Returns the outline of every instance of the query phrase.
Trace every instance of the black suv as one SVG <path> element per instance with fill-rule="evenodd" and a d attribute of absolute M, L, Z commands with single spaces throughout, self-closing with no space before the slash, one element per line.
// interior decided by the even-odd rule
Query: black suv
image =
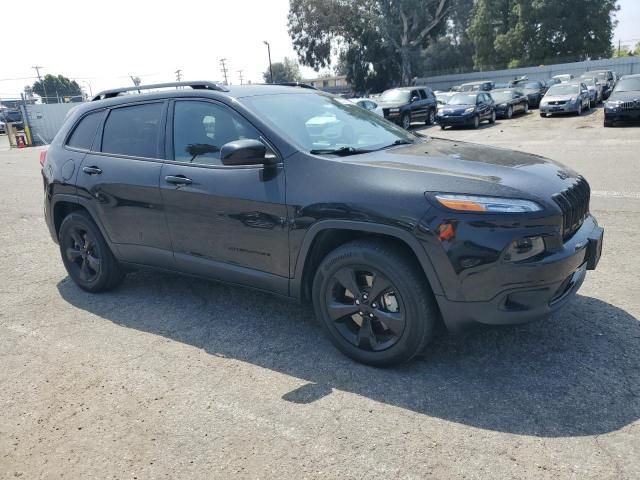
<path fill-rule="evenodd" d="M 336 347 L 356 360 L 380 367 L 408 360 L 425 348 L 439 321 L 454 331 L 475 323 L 512 324 L 545 317 L 572 298 L 590 269 L 594 269 L 599 259 L 603 232 L 589 212 L 589 185 L 573 171 L 539 156 L 414 135 L 346 100 L 316 90 L 270 85 L 223 87 L 204 81 L 138 87 L 143 94 L 124 95 L 133 89 L 110 90 L 73 110 L 45 155 L 41 157 L 46 222 L 71 279 L 85 291 L 98 292 L 117 287 L 128 270 L 147 266 L 242 285 L 313 303 L 317 315 Z"/>
<path fill-rule="evenodd" d="M 382 108 L 384 117 L 400 125 L 407 130 L 410 128 L 412 122 L 422 121 L 429 125 L 434 124 L 437 108 L 437 100 L 432 90 L 428 87 L 407 87 L 403 88 L 397 88 L 385 91 L 377 100 L 378 106 Z"/>
<path fill-rule="evenodd" d="M 616 122 L 625 121 L 636 121 L 640 120 L 640 74 L 630 75 L 622 76 L 615 87 L 609 98 L 605 103 L 605 108 L 604 127 L 610 127 L 614 126 Z"/>

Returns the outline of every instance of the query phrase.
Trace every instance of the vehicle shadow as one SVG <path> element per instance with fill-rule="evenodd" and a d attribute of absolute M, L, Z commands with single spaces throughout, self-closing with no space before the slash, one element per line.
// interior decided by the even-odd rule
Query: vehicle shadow
<path fill-rule="evenodd" d="M 432 343 L 424 357 L 404 366 L 385 370 L 360 365 L 342 356 L 326 339 L 310 308 L 262 293 L 174 275 L 151 272 L 138 272 L 128 276 L 124 286 L 113 292 L 93 296 L 81 290 L 68 278 L 57 284 L 61 296 L 72 305 L 121 326 L 159 335 L 200 348 L 213 355 L 237 359 L 305 380 L 307 384 L 293 391 L 283 393 L 280 402 L 309 403 L 332 393 L 335 388 L 415 412 L 483 429 L 544 437 L 596 435 L 618 430 L 640 418 L 640 322 L 627 312 L 597 299 L 579 296 L 574 304 L 549 320 L 523 326 L 477 330 L 462 337 L 441 336 Z"/>

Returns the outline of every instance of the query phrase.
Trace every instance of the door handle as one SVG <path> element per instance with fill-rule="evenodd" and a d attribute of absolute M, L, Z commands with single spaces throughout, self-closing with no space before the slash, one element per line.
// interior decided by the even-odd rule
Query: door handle
<path fill-rule="evenodd" d="M 176 185 L 187 185 L 192 184 L 192 180 L 188 178 L 183 175 L 178 175 L 174 176 L 170 175 L 165 177 L 165 181 L 168 183 Z"/>
<path fill-rule="evenodd" d="M 87 166 L 82 169 L 85 174 L 92 175 L 97 175 L 102 173 L 102 171 L 99 167 L 93 166 Z"/>

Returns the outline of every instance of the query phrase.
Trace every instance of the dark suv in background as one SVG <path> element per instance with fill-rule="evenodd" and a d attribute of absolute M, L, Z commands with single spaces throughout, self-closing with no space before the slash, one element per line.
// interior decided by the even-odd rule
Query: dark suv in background
<path fill-rule="evenodd" d="M 45 219 L 71 280 L 89 293 L 116 288 L 129 270 L 148 267 L 237 284 L 313 303 L 317 316 L 332 342 L 345 354 L 367 364 L 383 366 L 409 360 L 425 348 L 440 321 L 454 331 L 475 323 L 498 324 L 519 323 L 545 317 L 571 299 L 590 270 L 599 262 L 603 232 L 589 212 L 589 185 L 572 170 L 535 155 L 414 135 L 344 99 L 310 89 L 269 85 L 226 87 L 207 82 L 182 82 L 111 90 L 72 110 L 47 152 L 41 156 Z"/>
<path fill-rule="evenodd" d="M 378 106 L 382 108 L 384 117 L 408 130 L 413 122 L 421 121 L 428 125 L 432 125 L 435 121 L 435 117 L 437 109 L 437 100 L 432 90 L 428 87 L 407 87 L 403 88 L 397 88 L 385 91 L 378 99 Z"/>
<path fill-rule="evenodd" d="M 635 75 L 630 75 L 622 76 L 616 85 L 605 104 L 604 121 L 604 127 L 610 127 L 614 126 L 616 122 L 625 121 L 640 121 L 640 74 Z"/>

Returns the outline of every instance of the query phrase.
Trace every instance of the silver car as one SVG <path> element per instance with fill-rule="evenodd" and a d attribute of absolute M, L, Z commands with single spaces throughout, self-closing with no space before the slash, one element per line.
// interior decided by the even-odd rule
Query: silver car
<path fill-rule="evenodd" d="M 573 82 L 571 83 L 562 83 L 552 86 L 547 92 L 542 100 L 539 108 L 541 117 L 561 113 L 573 113 L 580 115 L 585 111 L 590 109 L 590 98 L 587 86 L 582 82 Z"/>
<path fill-rule="evenodd" d="M 582 77 L 582 81 L 587 87 L 589 91 L 591 103 L 591 107 L 594 107 L 599 104 L 603 101 L 603 85 L 599 82 L 597 78 L 591 77 Z"/>

